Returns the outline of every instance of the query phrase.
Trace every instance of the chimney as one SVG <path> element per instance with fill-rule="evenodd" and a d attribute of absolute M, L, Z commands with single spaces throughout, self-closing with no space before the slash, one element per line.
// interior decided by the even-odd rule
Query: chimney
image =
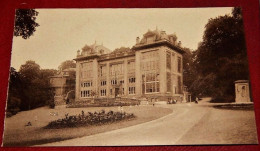
<path fill-rule="evenodd" d="M 77 50 L 77 56 L 81 55 L 80 54 L 80 50 Z"/>
<path fill-rule="evenodd" d="M 181 47 L 182 44 L 180 40 L 178 43 L 179 48 L 180 47 Z"/>
<path fill-rule="evenodd" d="M 163 35 L 166 35 L 166 32 L 165 31 L 161 31 L 162 36 Z"/>
<path fill-rule="evenodd" d="M 140 42 L 140 38 L 138 36 L 136 39 L 136 44 L 139 44 Z"/>

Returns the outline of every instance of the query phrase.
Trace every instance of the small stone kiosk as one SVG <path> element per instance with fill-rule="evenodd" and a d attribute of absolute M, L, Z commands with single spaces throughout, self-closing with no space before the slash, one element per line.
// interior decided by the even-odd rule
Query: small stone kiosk
<path fill-rule="evenodd" d="M 235 81 L 235 93 L 236 95 L 235 102 L 239 103 L 242 102 L 251 102 L 250 95 L 249 85 L 249 81 L 247 80 L 239 80 Z"/>

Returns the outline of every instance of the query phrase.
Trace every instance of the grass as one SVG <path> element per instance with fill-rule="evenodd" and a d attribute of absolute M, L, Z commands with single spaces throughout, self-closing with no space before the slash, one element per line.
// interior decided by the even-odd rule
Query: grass
<path fill-rule="evenodd" d="M 109 131 L 126 127 L 150 121 L 161 117 L 171 113 L 172 111 L 171 109 L 149 106 L 135 106 L 129 107 L 123 107 L 123 111 L 129 113 L 133 113 L 137 118 L 121 121 L 114 123 L 99 125 L 83 127 L 74 128 L 52 129 L 45 129 L 44 127 L 51 121 L 59 119 L 64 118 L 66 113 L 69 113 L 69 115 L 74 115 L 81 114 L 82 109 L 85 113 L 90 112 L 100 111 L 103 109 L 106 111 L 112 110 L 113 111 L 118 111 L 118 107 L 102 107 L 80 108 L 59 108 L 51 109 L 44 107 L 36 109 L 29 111 L 20 112 L 16 115 L 5 119 L 5 128 L 4 133 L 3 146 L 28 146 L 37 145 L 70 139 L 79 137 L 86 136 Z M 32 126 L 24 126 L 29 122 L 31 122 Z"/>

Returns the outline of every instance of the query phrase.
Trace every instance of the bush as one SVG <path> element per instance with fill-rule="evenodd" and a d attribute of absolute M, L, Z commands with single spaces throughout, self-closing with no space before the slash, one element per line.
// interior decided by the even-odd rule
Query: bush
<path fill-rule="evenodd" d="M 130 119 L 135 117 L 133 113 L 129 114 L 124 112 L 116 112 L 110 111 L 106 113 L 104 110 L 101 110 L 103 111 L 91 113 L 93 112 L 88 112 L 86 115 L 84 111 L 83 110 L 81 114 L 77 115 L 73 115 L 69 116 L 68 114 L 65 114 L 65 118 L 56 120 L 55 121 L 51 121 L 45 128 L 51 128 L 49 129 L 59 128 L 78 127 L 82 126 L 97 125 L 108 123 L 110 123 L 123 120 Z"/>

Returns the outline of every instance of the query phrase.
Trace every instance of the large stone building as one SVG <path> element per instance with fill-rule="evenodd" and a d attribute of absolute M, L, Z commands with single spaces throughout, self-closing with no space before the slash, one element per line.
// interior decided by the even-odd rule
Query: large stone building
<path fill-rule="evenodd" d="M 82 51 L 78 51 L 77 57 L 74 59 L 76 62 L 76 101 L 83 101 L 94 97 L 101 98 L 113 98 L 117 97 L 126 98 L 132 98 L 141 99 L 145 98 L 151 101 L 166 101 L 170 99 L 182 100 L 183 94 L 183 60 L 182 55 L 184 52 L 180 45 L 175 34 L 168 35 L 163 31 L 156 30 L 153 31 L 149 30 L 144 34 L 141 40 L 138 36 L 136 39 L 136 44 L 130 49 L 124 48 L 118 49 L 112 52 L 108 49 L 101 45 L 94 44 L 90 46 L 85 46 Z"/>

